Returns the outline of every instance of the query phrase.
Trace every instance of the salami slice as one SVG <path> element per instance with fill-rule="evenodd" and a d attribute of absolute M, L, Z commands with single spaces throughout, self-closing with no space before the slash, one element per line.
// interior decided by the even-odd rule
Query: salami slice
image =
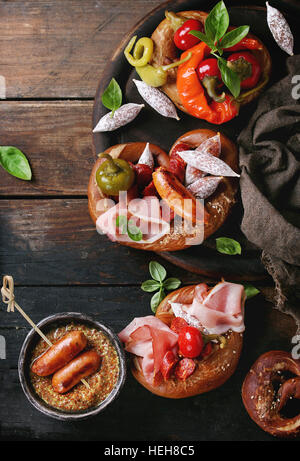
<path fill-rule="evenodd" d="M 147 143 L 145 148 L 140 158 L 139 159 L 138 164 L 141 164 L 148 165 L 151 169 L 153 172 L 154 166 L 154 159 L 150 149 L 149 143 Z"/>
<path fill-rule="evenodd" d="M 238 177 L 240 176 L 229 167 L 225 162 L 218 158 L 206 152 L 202 151 L 197 151 L 197 155 L 195 155 L 195 151 L 189 151 L 179 152 L 178 154 L 187 164 L 192 166 L 204 172 L 215 176 L 219 176 Z"/>
<path fill-rule="evenodd" d="M 187 358 L 182 358 L 184 359 L 180 360 L 175 369 L 175 376 L 179 379 L 185 381 L 188 377 L 192 375 L 195 370 L 196 366 L 196 365 L 193 359 Z"/>
<path fill-rule="evenodd" d="M 194 152 L 196 157 L 198 152 L 205 152 L 219 158 L 221 151 L 221 147 L 220 134 L 218 133 L 214 136 L 201 143 Z M 186 170 L 185 182 L 187 186 L 190 185 L 199 179 L 205 177 L 206 173 L 190 165 L 187 165 Z"/>
<path fill-rule="evenodd" d="M 212 195 L 216 190 L 218 186 L 222 179 L 222 176 L 207 176 L 198 179 L 189 186 L 186 188 L 191 192 L 192 192 L 194 196 L 200 199 L 205 199 Z"/>

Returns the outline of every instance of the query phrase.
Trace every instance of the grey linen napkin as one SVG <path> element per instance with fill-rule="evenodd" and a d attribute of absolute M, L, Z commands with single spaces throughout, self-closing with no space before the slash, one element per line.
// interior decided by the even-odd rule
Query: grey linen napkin
<path fill-rule="evenodd" d="M 241 178 L 240 183 L 244 213 L 241 229 L 248 239 L 262 249 L 262 262 L 274 280 L 276 289 L 275 302 L 276 307 L 284 312 L 291 314 L 295 319 L 300 331 L 300 191 L 300 99 L 296 99 L 298 92 L 300 96 L 300 89 L 295 88 L 292 78 L 296 75 L 300 75 L 300 55 L 290 57 L 287 61 L 288 76 L 271 87 L 260 97 L 257 108 L 248 125 L 241 133 L 238 139 L 240 155 Z"/>

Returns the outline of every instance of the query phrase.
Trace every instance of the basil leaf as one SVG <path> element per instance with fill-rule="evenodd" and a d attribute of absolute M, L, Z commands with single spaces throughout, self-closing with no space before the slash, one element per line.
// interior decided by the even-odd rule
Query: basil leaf
<path fill-rule="evenodd" d="M 229 17 L 227 9 L 223 1 L 220 1 L 211 11 L 206 19 L 205 24 L 205 32 L 208 38 L 214 43 L 222 37 L 226 32 L 228 28 L 229 24 Z"/>
<path fill-rule="evenodd" d="M 157 281 L 161 282 L 166 278 L 166 274 L 167 274 L 165 269 L 162 265 L 155 261 L 151 261 L 149 264 L 149 271 L 153 279 Z"/>
<path fill-rule="evenodd" d="M 157 308 L 161 302 L 164 298 L 165 297 L 165 293 L 163 289 L 161 287 L 160 291 L 154 294 L 151 299 L 150 306 L 151 304 L 151 310 L 154 312 L 152 313 L 156 313 Z"/>
<path fill-rule="evenodd" d="M 121 232 L 122 234 L 126 234 L 127 230 L 127 217 L 123 215 L 118 215 L 116 219 L 116 225 L 117 227 L 121 227 Z"/>
<path fill-rule="evenodd" d="M 257 288 L 250 284 L 244 284 L 245 294 L 246 294 L 246 298 L 249 299 L 255 296 L 260 292 Z"/>
<path fill-rule="evenodd" d="M 30 166 L 28 161 L 26 157 L 18 148 L 11 146 L 0 146 L 0 165 L 11 175 L 23 180 L 31 180 L 32 174 Z"/>
<path fill-rule="evenodd" d="M 235 45 L 241 41 L 249 32 L 250 27 L 245 25 L 246 26 L 241 26 L 228 32 L 229 33 L 225 34 L 221 41 L 221 45 L 223 49 L 231 47 Z"/>
<path fill-rule="evenodd" d="M 221 73 L 222 79 L 224 83 L 236 99 L 239 96 L 240 92 L 240 79 L 238 75 L 238 74 L 228 67 L 226 61 L 222 58 L 218 60 L 218 65 Z"/>
<path fill-rule="evenodd" d="M 113 114 L 120 107 L 122 103 L 122 92 L 120 87 L 116 80 L 112 78 L 109 84 L 103 93 L 101 99 L 104 106 L 112 111 Z"/>
<path fill-rule="evenodd" d="M 161 287 L 161 283 L 154 280 L 148 280 L 144 282 L 143 282 L 141 286 L 141 289 L 146 292 L 152 292 L 160 289 Z"/>
<path fill-rule="evenodd" d="M 208 46 L 214 51 L 216 50 L 216 48 L 213 41 L 209 39 L 206 35 L 199 31 L 191 31 L 188 33 L 198 38 Z"/>
<path fill-rule="evenodd" d="M 143 236 L 141 230 L 136 226 L 132 224 L 130 224 L 130 220 L 128 223 L 127 232 L 130 239 L 134 241 L 141 241 Z"/>
<path fill-rule="evenodd" d="M 176 289 L 181 285 L 181 281 L 179 279 L 175 278 L 167 278 L 163 283 L 164 288 L 166 288 L 168 290 L 172 290 Z"/>
<path fill-rule="evenodd" d="M 241 247 L 240 243 L 233 239 L 225 237 L 221 237 L 216 239 L 216 248 L 218 252 L 225 254 L 232 255 L 241 254 Z"/>

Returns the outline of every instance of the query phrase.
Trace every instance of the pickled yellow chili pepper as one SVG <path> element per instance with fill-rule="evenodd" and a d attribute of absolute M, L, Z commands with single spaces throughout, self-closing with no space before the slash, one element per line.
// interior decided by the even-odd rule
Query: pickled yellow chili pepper
<path fill-rule="evenodd" d="M 168 11 L 165 11 L 165 17 L 171 22 L 171 26 L 175 32 L 182 26 L 187 19 L 188 18 L 183 18 L 177 15 L 176 14 L 176 13 Z"/>
<path fill-rule="evenodd" d="M 168 65 L 156 67 L 148 64 L 148 65 L 141 67 L 136 67 L 136 71 L 143 81 L 150 86 L 155 87 L 159 87 L 164 85 L 167 83 L 168 71 L 169 70 L 178 66 L 182 64 L 192 57 L 192 53 L 188 53 L 188 54 L 184 59 L 180 60 Z"/>
<path fill-rule="evenodd" d="M 146 66 L 152 57 L 153 51 L 153 41 L 147 37 L 143 37 L 138 40 L 136 44 L 135 43 L 137 37 L 138 36 L 134 36 L 129 42 L 124 51 L 124 54 L 130 64 L 135 67 L 139 67 Z M 133 55 L 131 54 L 134 44 L 136 45 L 133 51 Z"/>
<path fill-rule="evenodd" d="M 223 349 L 226 345 L 227 341 L 225 337 L 226 336 L 214 334 L 209 334 L 207 335 L 203 335 L 203 340 L 204 338 L 205 343 L 207 343 L 213 340 L 217 340 L 219 344 L 221 349 Z"/>

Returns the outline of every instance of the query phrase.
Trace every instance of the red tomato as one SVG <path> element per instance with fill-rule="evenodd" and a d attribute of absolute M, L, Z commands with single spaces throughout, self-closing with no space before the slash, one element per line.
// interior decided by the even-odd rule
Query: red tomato
<path fill-rule="evenodd" d="M 191 359 L 189 358 L 185 358 L 180 360 L 175 369 L 175 375 L 178 379 L 186 381 L 185 380 L 191 375 L 192 375 L 195 370 L 196 366 L 195 362 Z"/>
<path fill-rule="evenodd" d="M 183 328 L 188 326 L 188 323 L 183 318 L 179 317 L 176 317 L 172 320 L 170 328 L 176 333 L 177 333 L 178 335 L 181 330 Z"/>
<path fill-rule="evenodd" d="M 190 34 L 189 32 L 194 30 L 204 32 L 204 28 L 203 24 L 199 21 L 195 19 L 190 19 L 185 21 L 183 25 L 175 32 L 174 37 L 174 42 L 177 48 L 181 50 L 187 50 L 195 45 L 200 42 L 200 39 Z"/>
<path fill-rule="evenodd" d="M 169 379 L 178 361 L 178 359 L 173 352 L 174 351 L 168 350 L 170 351 L 167 351 L 163 358 L 160 370 L 165 380 Z"/>
<path fill-rule="evenodd" d="M 193 358 L 197 357 L 201 354 L 204 344 L 202 336 L 200 332 L 197 328 L 191 326 L 187 326 L 180 331 L 178 339 L 178 343 L 180 352 L 184 357 Z"/>
<path fill-rule="evenodd" d="M 137 164 L 133 166 L 136 176 L 136 181 L 139 189 L 141 190 L 143 189 L 151 182 L 152 178 L 152 172 L 151 168 L 147 165 L 143 164 Z"/>

